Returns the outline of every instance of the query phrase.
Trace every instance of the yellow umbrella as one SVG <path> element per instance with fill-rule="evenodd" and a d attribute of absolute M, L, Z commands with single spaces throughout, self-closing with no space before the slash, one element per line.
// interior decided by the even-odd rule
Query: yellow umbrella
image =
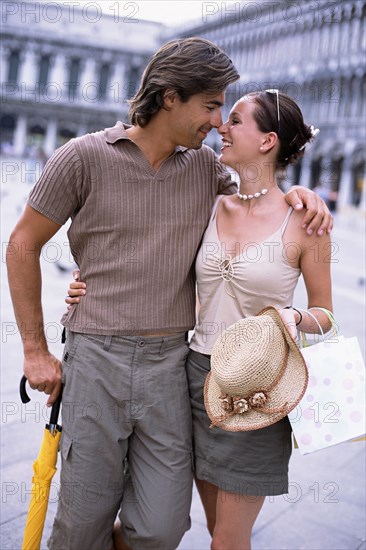
<path fill-rule="evenodd" d="M 46 426 L 40 451 L 33 465 L 33 469 L 34 475 L 32 479 L 31 501 L 29 507 L 26 525 L 23 539 L 22 550 L 39 550 L 41 542 L 48 504 L 51 482 L 56 470 L 57 455 L 61 433 L 61 428 L 57 423 L 61 401 L 61 392 L 51 411 L 50 422 Z M 23 375 L 20 386 L 20 391 L 22 402 L 26 403 L 30 401 L 25 389 L 26 378 Z"/>

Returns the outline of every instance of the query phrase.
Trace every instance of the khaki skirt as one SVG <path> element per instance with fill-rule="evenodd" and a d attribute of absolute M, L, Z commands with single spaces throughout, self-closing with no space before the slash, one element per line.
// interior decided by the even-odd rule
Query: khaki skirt
<path fill-rule="evenodd" d="M 210 369 L 210 361 L 209 357 L 200 353 L 190 350 L 187 362 L 187 370 L 193 419 L 194 454 L 195 460 L 195 474 L 198 479 L 207 481 L 225 491 L 243 495 L 258 496 L 268 496 L 288 493 L 288 465 L 292 450 L 291 433 L 291 427 L 287 417 L 272 425 L 259 430 L 240 432 L 229 432 L 217 427 L 209 428 L 211 423 L 204 408 L 203 391 L 205 379 Z"/>

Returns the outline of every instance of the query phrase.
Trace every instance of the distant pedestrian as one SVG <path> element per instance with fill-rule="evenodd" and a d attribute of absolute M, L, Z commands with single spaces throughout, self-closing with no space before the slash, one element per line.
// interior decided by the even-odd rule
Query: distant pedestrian
<path fill-rule="evenodd" d="M 328 207 L 331 213 L 333 214 L 336 212 L 337 208 L 338 195 L 338 191 L 331 189 L 330 188 L 328 195 L 328 202 L 327 200 Z"/>

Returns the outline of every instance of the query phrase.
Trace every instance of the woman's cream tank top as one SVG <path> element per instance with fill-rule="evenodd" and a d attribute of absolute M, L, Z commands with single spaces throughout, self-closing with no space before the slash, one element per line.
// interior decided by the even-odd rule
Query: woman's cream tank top
<path fill-rule="evenodd" d="M 256 314 L 265 307 L 271 305 L 279 309 L 292 304 L 294 291 L 300 274 L 300 269 L 294 268 L 288 263 L 287 258 L 292 257 L 298 252 L 298 245 L 291 243 L 284 244 L 282 238 L 293 209 L 289 207 L 287 214 L 280 228 L 262 242 L 248 243 L 243 250 L 237 250 L 235 258 L 226 253 L 225 244 L 219 241 L 216 223 L 216 215 L 222 196 L 217 199 L 196 260 L 197 291 L 201 307 L 197 324 L 190 345 L 191 349 L 209 355 L 216 340 L 226 328 L 241 319 Z"/>

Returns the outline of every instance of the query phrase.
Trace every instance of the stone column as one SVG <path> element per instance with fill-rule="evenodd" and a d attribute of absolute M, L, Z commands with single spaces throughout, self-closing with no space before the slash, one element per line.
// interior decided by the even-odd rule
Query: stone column
<path fill-rule="evenodd" d="M 96 75 L 95 64 L 94 58 L 89 58 L 82 61 L 81 66 L 81 72 L 79 80 L 80 84 L 77 95 L 85 102 L 90 103 L 96 103 L 99 95 L 98 88 L 98 84 L 99 80 Z"/>
<path fill-rule="evenodd" d="M 355 141 L 351 139 L 345 141 L 344 150 L 344 158 L 339 186 L 338 201 L 338 207 L 341 208 L 351 203 L 352 187 L 352 158 L 354 150 L 356 145 Z"/>
<path fill-rule="evenodd" d="M 54 151 L 56 147 L 57 129 L 57 123 L 56 119 L 53 119 L 53 118 L 48 121 L 45 139 L 43 149 L 44 147 L 44 152 L 46 153 L 47 157 L 51 156 Z"/>
<path fill-rule="evenodd" d="M 26 50 L 21 53 L 21 62 L 19 78 L 18 80 L 19 84 L 25 86 L 28 91 L 34 90 L 36 89 L 39 75 L 39 68 L 38 57 L 32 45 L 26 45 Z"/>
<path fill-rule="evenodd" d="M 57 86 L 60 92 L 60 96 L 65 100 L 67 99 L 67 92 L 68 72 L 66 60 L 64 53 L 58 53 L 52 63 L 50 74 L 49 82 Z"/>
<path fill-rule="evenodd" d="M 14 155 L 21 157 L 24 153 L 26 145 L 27 127 L 27 118 L 23 115 L 19 115 L 17 119 L 16 127 L 14 133 Z"/>
<path fill-rule="evenodd" d="M 115 105 L 119 104 L 123 102 L 127 95 L 127 91 L 125 88 L 125 63 L 122 61 L 112 61 L 111 66 L 112 68 L 109 83 L 107 88 L 107 92 L 106 101 L 110 103 Z"/>
<path fill-rule="evenodd" d="M 342 172 L 340 180 L 338 199 L 338 207 L 341 208 L 351 203 L 352 183 L 352 161 L 351 156 L 346 156 L 343 162 Z"/>
<path fill-rule="evenodd" d="M 7 80 L 8 74 L 8 57 L 9 59 L 10 52 L 9 48 L 1 44 L 0 47 L 0 82 L 4 84 Z"/>

